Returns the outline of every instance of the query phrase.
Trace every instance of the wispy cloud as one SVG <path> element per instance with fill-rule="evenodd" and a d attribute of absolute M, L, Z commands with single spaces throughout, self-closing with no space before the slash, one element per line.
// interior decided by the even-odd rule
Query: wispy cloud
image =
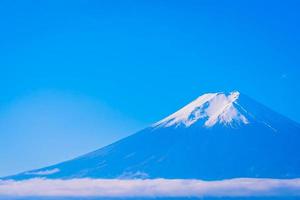
<path fill-rule="evenodd" d="M 300 196 L 300 179 L 291 179 L 287 180 L 273 179 L 257 179 L 242 178 L 236 179 L 214 181 L 188 180 L 178 179 L 157 179 L 135 180 L 103 179 L 81 179 L 61 180 L 39 179 L 34 179 L 21 181 L 5 180 L 0 181 L 0 196 L 58 196 L 81 197 L 200 197 L 207 196 L 218 197 L 222 196 L 226 197 L 271 196 Z"/>
<path fill-rule="evenodd" d="M 56 173 L 60 171 L 58 168 L 54 168 L 56 169 L 47 170 L 37 171 L 33 171 L 27 172 L 24 174 L 33 175 L 50 175 Z"/>

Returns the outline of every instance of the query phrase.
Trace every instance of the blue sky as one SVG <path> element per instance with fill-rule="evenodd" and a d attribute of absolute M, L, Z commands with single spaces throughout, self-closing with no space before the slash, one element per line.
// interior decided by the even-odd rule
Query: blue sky
<path fill-rule="evenodd" d="M 300 27 L 299 22 L 300 17 L 298 1 L 195 1 L 104 1 L 7 1 L 0 2 L 0 73 L 0 147 L 0 175 L 5 175 L 62 161 L 95 149 L 125 136 L 158 120 L 176 110 L 203 93 L 210 92 L 238 90 L 300 123 L 299 79 L 300 75 Z"/>

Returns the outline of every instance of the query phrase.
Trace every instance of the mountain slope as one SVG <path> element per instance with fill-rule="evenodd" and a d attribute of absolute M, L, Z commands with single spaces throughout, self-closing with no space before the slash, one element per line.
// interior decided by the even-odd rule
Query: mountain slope
<path fill-rule="evenodd" d="M 300 177 L 300 125 L 276 113 L 248 97 L 237 92 L 229 93 L 213 93 L 205 94 L 173 114 L 145 129 L 135 134 L 103 148 L 72 160 L 41 169 L 30 171 L 6 178 L 19 179 L 24 179 L 37 177 L 54 178 L 76 178 L 80 177 L 103 178 L 191 178 L 210 180 L 215 180 L 242 177 L 265 178 L 291 178 Z"/>

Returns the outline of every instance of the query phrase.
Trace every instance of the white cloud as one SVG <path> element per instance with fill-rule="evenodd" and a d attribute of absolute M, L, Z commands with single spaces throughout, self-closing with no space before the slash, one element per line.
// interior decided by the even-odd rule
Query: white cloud
<path fill-rule="evenodd" d="M 0 181 L 0 197 L 7 196 L 58 196 L 81 197 L 166 197 L 201 197 L 205 196 L 218 197 L 232 197 L 265 196 L 300 196 L 300 179 L 259 179 L 242 178 L 236 179 L 214 181 L 188 180 L 180 179 L 149 179 L 143 180 L 139 179 L 131 180 L 109 179 L 81 179 L 61 180 L 39 179 L 33 179 L 21 181 L 5 180 Z"/>
<path fill-rule="evenodd" d="M 49 175 L 54 174 L 60 171 L 58 168 L 56 168 L 49 170 L 35 171 L 31 171 L 26 173 L 26 174 L 31 175 Z"/>

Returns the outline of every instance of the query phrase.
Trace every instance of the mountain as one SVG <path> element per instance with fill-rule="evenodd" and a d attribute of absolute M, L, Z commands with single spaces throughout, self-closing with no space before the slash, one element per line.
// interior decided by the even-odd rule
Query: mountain
<path fill-rule="evenodd" d="M 44 168 L 25 172 L 5 178 L 18 180 L 39 177 L 54 179 L 59 178 L 67 179 L 88 177 L 93 178 L 171 178 L 216 180 L 243 177 L 256 178 L 293 178 L 300 177 L 300 128 L 299 124 L 275 112 L 243 94 L 235 91 L 230 93 L 209 93 L 201 96 L 175 113 L 139 132 L 98 150 L 68 161 Z"/>

